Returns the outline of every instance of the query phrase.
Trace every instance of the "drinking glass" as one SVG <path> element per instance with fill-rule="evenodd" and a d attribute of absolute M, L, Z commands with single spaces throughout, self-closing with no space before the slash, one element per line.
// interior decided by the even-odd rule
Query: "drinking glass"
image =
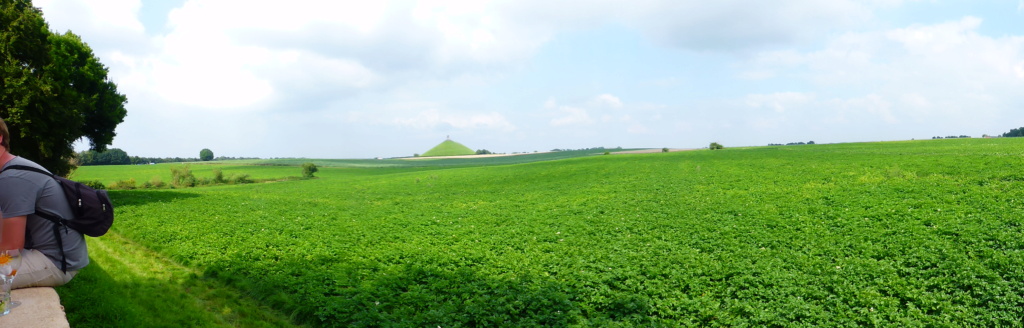
<path fill-rule="evenodd" d="M 12 309 L 21 303 L 11 300 L 11 289 L 14 278 L 21 264 L 22 259 L 20 250 L 0 250 L 0 316 L 9 314 Z"/>

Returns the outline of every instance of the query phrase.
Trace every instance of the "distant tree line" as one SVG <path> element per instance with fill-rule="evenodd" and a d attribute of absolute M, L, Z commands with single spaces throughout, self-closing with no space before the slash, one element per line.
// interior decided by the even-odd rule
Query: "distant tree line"
<path fill-rule="evenodd" d="M 969 136 L 965 135 L 962 135 L 958 136 L 950 136 L 942 137 L 938 136 L 932 137 L 933 141 L 935 139 L 948 139 L 967 138 L 972 138 Z"/>
<path fill-rule="evenodd" d="M 1024 137 L 1024 127 L 1019 128 L 1012 129 L 1008 132 L 1001 135 L 1004 137 Z"/>
<path fill-rule="evenodd" d="M 813 145 L 816 143 L 813 141 L 809 141 L 807 142 L 791 142 L 784 145 Z M 769 146 L 783 146 L 783 144 L 769 144 Z"/>
<path fill-rule="evenodd" d="M 98 152 L 91 150 L 79 152 L 76 155 L 77 164 L 81 166 L 96 165 L 135 165 L 146 164 L 169 163 L 200 162 L 200 158 L 164 157 L 165 158 L 150 157 L 130 156 L 123 150 L 116 148 L 111 148 L 103 152 Z M 231 160 L 254 159 L 260 159 L 255 157 L 231 157 L 221 156 L 212 159 L 215 160 Z"/>

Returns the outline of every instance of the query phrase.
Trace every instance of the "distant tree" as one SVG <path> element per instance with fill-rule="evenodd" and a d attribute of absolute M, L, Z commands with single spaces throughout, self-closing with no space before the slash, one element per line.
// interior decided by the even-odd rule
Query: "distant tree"
<path fill-rule="evenodd" d="M 113 148 L 101 153 L 100 152 L 100 156 L 106 158 L 107 165 L 126 165 L 131 164 L 131 160 L 126 152 L 117 148 Z"/>
<path fill-rule="evenodd" d="M 86 166 L 87 165 L 123 165 L 132 164 L 132 158 L 128 156 L 128 154 L 122 150 L 117 148 L 112 148 L 102 152 L 98 152 L 90 150 L 76 154 L 78 165 Z"/>
<path fill-rule="evenodd" d="M 302 165 L 302 176 L 305 178 L 312 178 L 314 177 L 314 173 L 318 172 L 318 170 L 317 166 L 313 163 L 308 162 L 303 164 Z"/>
<path fill-rule="evenodd" d="M 200 151 L 200 153 L 199 157 L 201 161 L 209 161 L 213 159 L 214 158 L 214 154 L 213 153 L 210 149 L 205 148 Z"/>
<path fill-rule="evenodd" d="M 476 151 L 476 154 L 480 155 L 487 154 L 494 154 L 490 151 L 485 149 L 481 149 Z"/>
<path fill-rule="evenodd" d="M 662 152 L 665 153 L 669 152 L 669 148 L 665 147 L 666 148 L 662 148 Z"/>
<path fill-rule="evenodd" d="M 94 165 L 96 154 L 96 152 L 91 150 L 85 151 L 79 153 L 75 155 L 76 165 L 80 166 L 89 165 Z"/>
<path fill-rule="evenodd" d="M 714 150 L 720 149 L 724 149 L 724 146 L 716 142 L 712 142 L 709 146 L 709 149 Z"/>
<path fill-rule="evenodd" d="M 806 143 L 810 145 L 812 145 L 816 143 L 814 141 L 810 141 Z"/>
<path fill-rule="evenodd" d="M 67 175 L 73 168 L 71 160 L 75 154 L 73 144 L 83 138 L 89 139 L 91 150 L 102 152 L 113 141 L 115 127 L 122 122 L 126 114 L 124 106 L 128 98 L 118 92 L 115 84 L 107 78 L 108 69 L 94 56 L 91 48 L 76 35 L 70 32 L 59 34 L 51 33 L 41 11 L 26 0 L 0 0 L 0 117 L 4 118 L 10 132 L 10 152 L 32 160 L 59 175 Z"/>

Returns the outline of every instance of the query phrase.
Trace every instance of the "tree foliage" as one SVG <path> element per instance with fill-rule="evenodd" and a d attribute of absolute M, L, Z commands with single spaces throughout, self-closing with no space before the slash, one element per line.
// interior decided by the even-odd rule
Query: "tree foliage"
<path fill-rule="evenodd" d="M 207 148 L 205 148 L 200 151 L 200 153 L 199 157 L 201 161 L 209 161 L 214 159 L 214 155 L 212 151 Z"/>
<path fill-rule="evenodd" d="M 1007 132 L 1001 135 L 1004 137 L 1024 137 L 1024 127 L 1020 128 L 1011 129 L 1009 132 Z"/>
<path fill-rule="evenodd" d="M 113 140 L 115 127 L 122 122 L 126 114 L 125 104 L 127 99 L 108 78 L 107 69 L 94 55 L 91 48 L 76 35 L 69 31 L 62 34 L 51 32 L 40 11 L 28 0 L 0 0 L 0 115 L 7 124 L 11 134 L 11 152 L 39 163 L 58 175 L 66 175 L 73 167 L 69 161 L 74 155 L 73 142 L 83 138 L 89 139 L 91 149 L 102 153 Z"/>
<path fill-rule="evenodd" d="M 85 166 L 88 165 L 123 165 L 134 164 L 132 160 L 125 151 L 117 148 L 112 148 L 102 152 L 88 151 L 79 153 L 77 156 L 77 165 Z"/>
<path fill-rule="evenodd" d="M 313 178 L 315 173 L 319 171 L 317 167 L 314 163 L 307 162 L 307 163 L 302 164 L 302 176 L 305 178 Z"/>
<path fill-rule="evenodd" d="M 712 142 L 709 146 L 709 149 L 713 150 L 724 149 L 724 146 L 716 142 Z"/>

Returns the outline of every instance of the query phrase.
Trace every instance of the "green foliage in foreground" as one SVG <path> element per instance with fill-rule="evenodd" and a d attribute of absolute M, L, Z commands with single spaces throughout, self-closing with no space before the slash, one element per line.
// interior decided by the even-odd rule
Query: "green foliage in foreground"
<path fill-rule="evenodd" d="M 95 55 L 87 43 L 69 31 L 62 33 L 51 32 L 42 12 L 28 0 L 0 0 L 0 114 L 9 129 L 9 151 L 38 163 L 58 175 L 64 176 L 74 168 L 68 161 L 74 154 L 75 141 L 88 138 L 91 150 L 102 151 L 113 141 L 116 126 L 123 121 L 127 112 L 124 106 L 128 99 L 118 92 L 116 84 L 107 77 L 108 69 Z"/>
<path fill-rule="evenodd" d="M 98 327 L 293 327 L 286 317 L 214 279 L 203 278 L 195 269 L 180 266 L 114 233 L 98 238 L 89 238 L 90 258 L 92 262 L 87 270 L 82 270 L 71 283 L 56 289 L 67 312 L 70 325 L 77 328 Z M 150 194 L 158 199 L 162 197 L 157 190 Z"/>
<path fill-rule="evenodd" d="M 1023 139 L 960 139 L 910 142 L 773 147 L 593 157 L 519 165 L 427 170 L 322 170 L 320 179 L 178 190 L 112 192 L 119 218 L 115 232 L 197 271 L 196 278 L 228 285 L 299 321 L 319 326 L 793 326 L 1021 326 L 1024 319 L 1024 268 Z M 68 307 L 69 317 L 80 318 L 76 308 Z M 99 269 L 113 265 L 97 257 Z M 90 323 L 89 319 L 75 319 L 75 327 Z M 160 286 L 165 278 L 145 280 Z"/>

